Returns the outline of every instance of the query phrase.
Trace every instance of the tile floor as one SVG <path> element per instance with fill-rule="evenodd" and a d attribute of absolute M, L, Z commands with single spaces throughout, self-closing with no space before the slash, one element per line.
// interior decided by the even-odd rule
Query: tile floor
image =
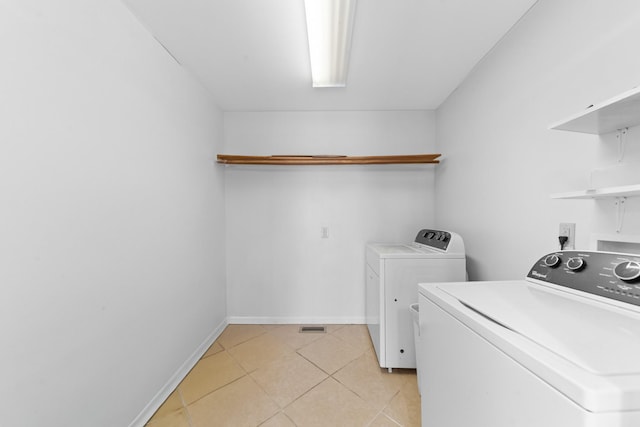
<path fill-rule="evenodd" d="M 395 370 L 391 374 L 379 367 L 366 327 L 362 325 L 329 325 L 326 333 L 298 333 L 299 325 L 229 325 L 148 423 L 147 427 L 173 427 L 262 426 L 266 427 L 289 426 L 368 426 L 375 427 L 420 426 L 420 399 L 418 394 L 415 370 Z"/>

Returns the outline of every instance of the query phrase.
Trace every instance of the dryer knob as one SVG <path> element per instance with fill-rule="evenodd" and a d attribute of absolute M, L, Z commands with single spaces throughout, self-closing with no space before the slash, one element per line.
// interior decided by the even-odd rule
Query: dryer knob
<path fill-rule="evenodd" d="M 579 257 L 573 257 L 568 260 L 566 265 L 569 270 L 575 271 L 579 271 L 586 267 L 586 262 L 583 258 Z"/>
<path fill-rule="evenodd" d="M 618 278 L 624 281 L 632 281 L 640 277 L 640 263 L 635 261 L 626 261 L 616 265 L 614 268 L 614 275 Z"/>
<path fill-rule="evenodd" d="M 560 265 L 561 261 L 560 257 L 554 254 L 546 256 L 543 261 L 546 266 L 551 268 L 555 268 Z"/>

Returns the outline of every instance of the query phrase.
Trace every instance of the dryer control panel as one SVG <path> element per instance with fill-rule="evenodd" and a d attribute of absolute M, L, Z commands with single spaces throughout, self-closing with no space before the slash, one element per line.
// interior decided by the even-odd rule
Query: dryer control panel
<path fill-rule="evenodd" d="M 451 241 L 451 233 L 446 231 L 428 229 L 424 229 L 419 231 L 414 241 L 417 243 L 436 248 L 446 251 Z"/>
<path fill-rule="evenodd" d="M 573 289 L 640 306 L 640 255 L 593 251 L 560 251 L 545 255 L 536 262 L 528 273 L 527 278 L 533 279 L 562 286 Z"/>

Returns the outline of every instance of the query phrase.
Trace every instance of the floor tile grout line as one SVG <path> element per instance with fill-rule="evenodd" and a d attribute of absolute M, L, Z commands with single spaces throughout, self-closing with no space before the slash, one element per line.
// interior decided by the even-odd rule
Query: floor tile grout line
<path fill-rule="evenodd" d="M 310 363 L 314 366 L 319 369 L 328 376 L 332 376 L 332 374 L 327 372 L 326 370 L 319 366 L 311 360 L 303 355 L 304 354 L 299 353 L 299 351 L 296 351 L 296 355 L 297 354 L 304 359 Z"/>
<path fill-rule="evenodd" d="M 373 408 L 373 407 L 364 397 L 359 395 L 354 389 L 353 391 L 350 387 L 331 375 L 332 380 L 333 379 L 339 384 L 352 393 L 365 403 Z M 384 408 L 382 409 L 386 408 L 386 404 Z"/>
<path fill-rule="evenodd" d="M 282 411 L 289 419 L 290 417 L 286 414 L 285 410 L 291 406 L 306 395 L 310 393 L 310 392 L 318 387 L 327 380 L 332 377 L 329 374 L 327 377 L 320 381 L 304 393 L 297 397 L 283 408 L 282 407 Z M 293 423 L 297 425 L 295 422 Z"/>
<path fill-rule="evenodd" d="M 292 420 L 290 416 L 283 411 L 282 412 L 283 416 L 284 416 L 296 427 L 298 427 L 298 424 L 293 420 Z"/>
<path fill-rule="evenodd" d="M 291 345 L 287 342 L 284 343 L 288 345 L 295 351 L 293 352 L 297 352 L 310 345 L 322 338 L 323 337 L 318 337 L 312 341 L 308 342 L 297 348 Z M 279 339 L 281 341 L 285 341 L 280 337 L 272 332 L 272 330 L 268 330 L 267 333 L 268 333 L 275 338 Z M 295 326 L 301 326 L 299 325 L 292 325 Z M 316 334 L 319 335 L 324 335 L 322 334 Z M 272 329 L 275 330 L 277 329 Z"/>
<path fill-rule="evenodd" d="M 346 390 L 354 395 L 359 399 L 366 405 L 374 409 L 372 405 L 361 396 L 350 388 L 331 375 L 330 378 L 337 382 L 340 385 Z M 364 427 L 370 426 L 376 419 L 380 413 L 376 413 L 373 417 Z M 379 412 L 381 412 L 386 408 L 386 404 L 381 411 Z"/>
<path fill-rule="evenodd" d="M 211 390 L 199 397 L 195 400 L 185 405 L 185 407 L 187 410 L 189 405 L 190 406 L 210 395 L 213 393 L 218 391 L 232 384 L 237 382 L 243 378 L 247 376 L 249 376 L 249 375 L 245 370 L 245 374 L 237 378 L 218 387 L 213 390 Z"/>
<path fill-rule="evenodd" d="M 181 390 L 179 390 L 179 384 L 175 391 L 178 393 L 178 394 L 183 408 L 187 418 L 187 422 L 189 427 L 195 427 L 195 426 L 192 419 L 191 414 L 186 403 Z"/>
<path fill-rule="evenodd" d="M 386 407 L 379 411 L 370 423 L 368 423 L 366 427 L 370 427 L 381 415 L 389 420 L 399 427 L 403 427 L 404 425 L 400 423 L 396 420 L 384 412 L 384 410 Z"/>
<path fill-rule="evenodd" d="M 402 387 L 400 387 L 400 388 L 383 407 L 380 412 L 382 414 L 397 424 L 401 426 L 403 426 L 403 424 L 397 420 L 392 416 L 384 412 L 390 405 L 393 400 L 401 393 L 402 389 Z"/>
<path fill-rule="evenodd" d="M 326 375 L 332 376 L 339 371 L 355 360 L 359 358 L 367 352 L 368 350 L 364 350 L 355 357 L 348 361 L 342 366 L 338 368 L 334 371 L 331 373 L 322 368 L 299 352 L 301 350 L 311 345 L 316 344 L 318 340 L 317 340 L 304 347 L 297 350 L 296 351 L 298 354 L 316 366 L 324 372 L 328 374 Z M 351 347 L 355 349 L 355 347 L 351 346 Z M 344 340 L 340 341 L 344 342 Z M 356 351 L 360 351 L 358 350 L 356 349 Z"/>
<path fill-rule="evenodd" d="M 250 339 L 236 345 L 232 347 L 232 349 L 247 343 L 264 335 L 269 334 L 273 338 L 277 340 L 280 344 L 288 348 L 291 351 L 288 353 L 293 353 L 297 352 L 297 350 L 285 342 L 280 338 L 271 334 L 265 330 L 265 333 L 255 336 Z M 238 359 L 237 360 L 229 350 L 225 350 L 234 361 L 248 374 L 253 372 L 260 368 L 259 367 L 250 371 L 245 368 Z"/>
<path fill-rule="evenodd" d="M 278 407 L 280 407 L 281 411 L 284 412 L 284 410 L 296 401 L 303 396 L 308 393 L 321 383 L 331 376 L 327 374 L 327 373 L 309 361 L 312 365 L 319 369 L 322 373 L 327 376 L 321 380 L 303 393 L 298 396 L 290 402 L 283 407 L 282 407 L 276 402 L 275 402 Z M 271 395 L 265 390 L 262 387 L 251 374 L 248 374 L 269 397 L 271 398 Z M 299 356 L 306 360 L 307 359 L 300 355 Z"/>
<path fill-rule="evenodd" d="M 262 426 L 280 414 L 281 414 L 287 418 L 295 427 L 299 427 L 298 426 L 281 408 L 281 410 L 257 426 L 258 427 Z"/>
<path fill-rule="evenodd" d="M 363 396 L 362 396 L 355 390 L 354 390 L 346 384 L 341 381 L 337 378 L 331 375 L 331 379 L 332 378 L 345 388 L 357 396 L 361 400 L 371 407 L 374 408 L 370 401 Z M 384 410 L 388 407 L 391 402 L 398 394 L 401 390 L 397 390 L 392 396 L 382 407 L 369 423 L 366 426 L 370 426 L 376 419 L 380 414 L 384 414 Z M 342 368 L 335 372 L 336 373 L 340 371 L 352 362 L 346 365 Z M 392 420 L 397 423 L 395 419 Z"/>
<path fill-rule="evenodd" d="M 281 413 L 284 408 L 281 407 L 279 403 L 275 401 L 271 395 L 262 386 L 251 374 L 251 373 L 247 373 L 247 374 L 250 378 L 265 395 L 279 408 Z M 270 417 L 269 419 L 274 417 L 277 413 Z M 258 370 L 257 368 L 256 370 L 252 371 L 252 373 Z M 267 421 L 266 419 L 263 423 Z"/>
<path fill-rule="evenodd" d="M 265 420 L 262 421 L 258 426 L 263 424 L 269 420 L 270 419 L 274 417 L 280 412 L 282 412 L 282 408 L 280 406 L 272 397 L 266 390 L 264 390 L 262 386 L 252 377 L 250 373 L 248 373 L 244 376 L 250 377 L 249 378 L 264 394 L 275 406 L 279 408 L 279 411 L 278 411 L 270 417 Z"/>
<path fill-rule="evenodd" d="M 371 406 L 369 402 L 365 399 L 365 397 L 360 395 L 356 390 L 354 390 L 346 384 L 338 379 L 339 378 L 336 378 L 332 375 L 331 377 L 340 384 L 348 390 L 355 394 L 357 396 L 363 401 L 370 405 Z M 384 405 L 383 409 L 386 407 L 386 403 L 385 406 Z"/>
<path fill-rule="evenodd" d="M 262 333 L 259 334 L 251 337 L 243 341 L 237 343 L 233 345 L 228 348 L 221 342 L 219 341 L 223 334 L 224 334 L 224 329 L 220 337 L 213 343 L 218 342 L 223 349 L 227 351 L 240 345 L 259 337 L 269 332 L 268 331 L 268 330 L 260 325 L 263 330 Z"/>
<path fill-rule="evenodd" d="M 240 362 L 240 361 L 235 358 L 233 354 L 226 350 L 225 350 L 229 357 L 245 372 L 245 375 L 249 375 L 250 373 Z"/>

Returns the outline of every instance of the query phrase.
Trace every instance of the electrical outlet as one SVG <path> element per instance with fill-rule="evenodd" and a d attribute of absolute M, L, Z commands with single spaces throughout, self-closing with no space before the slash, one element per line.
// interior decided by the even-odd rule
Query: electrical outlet
<path fill-rule="evenodd" d="M 560 223 L 558 236 L 566 236 L 568 239 L 563 248 L 563 249 L 568 250 L 575 249 L 575 223 Z"/>
<path fill-rule="evenodd" d="M 325 239 L 329 238 L 329 231 L 328 226 L 322 226 L 321 229 L 321 238 Z"/>

